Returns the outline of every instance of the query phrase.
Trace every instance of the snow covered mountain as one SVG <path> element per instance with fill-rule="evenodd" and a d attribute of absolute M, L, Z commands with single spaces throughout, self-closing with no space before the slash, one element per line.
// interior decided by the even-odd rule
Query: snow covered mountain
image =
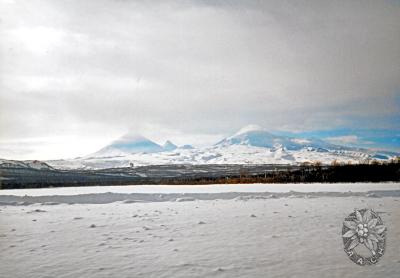
<path fill-rule="evenodd" d="M 86 158 L 104 158 L 118 156 L 123 156 L 134 153 L 154 153 L 158 152 L 163 151 L 163 147 L 152 141 L 147 138 L 137 134 L 127 134 L 118 139 L 114 141 L 109 145 L 94 153 L 85 157 Z"/>
<path fill-rule="evenodd" d="M 250 146 L 266 148 L 275 149 L 283 148 L 287 150 L 300 150 L 304 148 L 312 149 L 318 151 L 337 150 L 350 149 L 342 146 L 333 145 L 318 139 L 312 139 L 296 138 L 281 136 L 276 135 L 272 134 L 265 129 L 259 126 L 255 125 L 250 125 L 245 127 L 240 130 L 235 134 L 220 141 L 217 145 L 225 146 L 230 145 L 246 145 Z"/>
<path fill-rule="evenodd" d="M 178 148 L 175 144 L 168 140 L 167 140 L 163 146 L 162 146 L 143 136 L 138 134 L 127 134 L 116 140 L 111 143 L 98 151 L 94 153 L 84 157 L 84 159 L 102 158 L 106 158 L 126 156 L 131 154 L 144 153 L 155 153 L 167 151 L 172 151 Z"/>
<path fill-rule="evenodd" d="M 132 164 L 136 166 L 143 165 L 180 164 L 297 164 L 305 162 L 314 162 L 318 161 L 324 164 L 330 164 L 334 161 L 355 163 L 364 162 L 370 159 L 387 160 L 399 155 L 397 153 L 364 149 L 335 145 L 319 139 L 299 138 L 275 135 L 260 126 L 251 125 L 243 128 L 233 135 L 222 140 L 214 145 L 200 148 L 189 146 L 178 147 L 169 141 L 162 146 L 140 135 L 128 135 L 124 136 L 97 152 L 86 157 L 69 160 L 58 160 L 48 161 L 49 164 L 56 168 L 71 169 L 75 168 L 88 169 L 93 169 L 119 167 L 128 167 Z"/>
<path fill-rule="evenodd" d="M 172 151 L 178 148 L 176 145 L 171 142 L 172 141 L 167 140 L 163 146 L 161 147 L 163 147 L 163 151 Z"/>

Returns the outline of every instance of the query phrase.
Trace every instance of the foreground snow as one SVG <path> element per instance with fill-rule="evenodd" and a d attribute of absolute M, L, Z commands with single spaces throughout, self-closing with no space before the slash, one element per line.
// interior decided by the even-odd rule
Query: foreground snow
<path fill-rule="evenodd" d="M 383 183 L 318 183 L 272 184 L 226 184 L 194 185 L 144 185 L 122 186 L 100 186 L 78 187 L 45 188 L 35 189 L 22 189 L 0 190 L 0 199 L 4 196 L 10 195 L 15 196 L 30 196 L 75 195 L 107 193 L 123 193 L 127 194 L 136 193 L 142 193 L 160 195 L 156 193 L 166 194 L 173 193 L 211 193 L 248 192 L 257 192 L 261 193 L 270 192 L 281 192 L 281 193 L 293 191 L 300 192 L 365 192 L 377 190 L 392 191 L 400 190 L 400 183 L 392 182 L 385 182 Z"/>
<path fill-rule="evenodd" d="M 0 206 L 0 245 L 2 249 L 0 257 L 0 277 L 237 277 L 400 277 L 400 260 L 397 253 L 400 248 L 400 183 L 382 184 L 352 184 L 320 185 L 300 185 L 298 192 L 289 191 L 297 185 L 247 185 L 235 186 L 163 187 L 106 187 L 104 192 L 100 187 L 81 188 L 76 191 L 69 188 L 15 191 L 0 191 L 1 202 L 10 204 Z M 342 248 L 341 230 L 343 218 L 356 208 L 372 208 L 379 212 L 388 229 L 388 241 L 385 255 L 377 265 L 368 267 L 357 266 L 348 259 Z M 93 200 L 102 195 L 123 197 L 112 203 L 94 204 Z M 19 198 L 29 198 L 37 204 L 14 202 Z M 66 204 L 71 200 L 75 201 L 74 205 Z M 59 202 L 47 202 L 53 198 Z M 370 194 L 372 190 L 381 194 Z"/>

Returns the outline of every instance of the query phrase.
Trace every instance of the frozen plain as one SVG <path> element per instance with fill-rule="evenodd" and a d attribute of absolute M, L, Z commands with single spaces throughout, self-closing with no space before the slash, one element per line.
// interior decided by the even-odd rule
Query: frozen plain
<path fill-rule="evenodd" d="M 400 277 L 400 183 L 367 184 L 326 184 L 165 186 L 88 187 L 0 191 L 0 277 L 240 277 Z M 371 208 L 378 212 L 388 229 L 386 252 L 377 265 L 361 267 L 350 261 L 344 252 L 341 236 L 342 220 L 356 208 Z"/>

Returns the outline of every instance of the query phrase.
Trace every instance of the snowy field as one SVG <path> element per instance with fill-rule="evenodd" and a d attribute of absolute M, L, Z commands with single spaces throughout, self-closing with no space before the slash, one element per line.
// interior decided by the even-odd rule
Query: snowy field
<path fill-rule="evenodd" d="M 19 190 L 0 190 L 0 277 L 208 277 L 400 277 L 400 183 L 395 183 L 362 184 L 209 185 L 205 186 L 129 186 L 62 188 Z M 371 208 L 378 212 L 388 229 L 386 252 L 377 265 L 361 267 L 350 261 L 344 252 L 341 234 L 343 219 L 356 208 Z"/>

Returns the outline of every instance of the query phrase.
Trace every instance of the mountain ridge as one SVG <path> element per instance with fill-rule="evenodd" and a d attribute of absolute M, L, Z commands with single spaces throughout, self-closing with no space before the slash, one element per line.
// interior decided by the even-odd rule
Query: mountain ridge
<path fill-rule="evenodd" d="M 168 140 L 162 146 L 141 135 L 125 135 L 93 154 L 82 158 L 67 160 L 58 160 L 48 161 L 53 167 L 70 168 L 92 169 L 146 165 L 185 164 L 289 164 L 294 165 L 302 163 L 319 161 L 323 164 L 330 164 L 334 161 L 346 163 L 358 163 L 374 159 L 386 161 L 400 154 L 386 151 L 377 151 L 333 144 L 320 139 L 310 138 L 299 138 L 287 136 L 276 135 L 257 125 L 247 125 L 232 135 L 227 137 L 213 145 L 197 148 L 186 145 L 179 147 Z"/>

